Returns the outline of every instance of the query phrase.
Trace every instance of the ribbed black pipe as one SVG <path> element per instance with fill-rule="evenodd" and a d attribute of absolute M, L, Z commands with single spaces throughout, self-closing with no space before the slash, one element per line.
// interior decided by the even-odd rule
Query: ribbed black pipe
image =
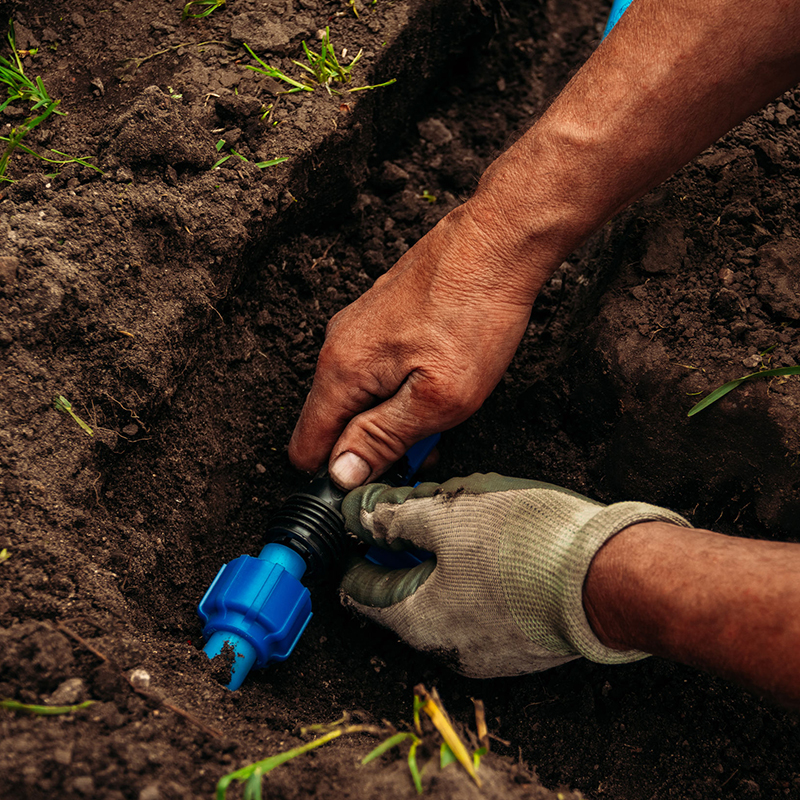
<path fill-rule="evenodd" d="M 299 553 L 306 560 L 308 580 L 317 580 L 336 573 L 341 566 L 347 547 L 343 516 L 339 511 L 344 494 L 334 486 L 326 476 L 317 476 L 305 491 L 291 495 L 271 519 L 268 525 L 265 543 L 279 543 Z"/>

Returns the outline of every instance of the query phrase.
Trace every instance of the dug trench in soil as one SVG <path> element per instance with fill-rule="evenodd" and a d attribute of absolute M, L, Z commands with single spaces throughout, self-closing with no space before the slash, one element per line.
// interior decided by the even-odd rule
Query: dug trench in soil
<path fill-rule="evenodd" d="M 554 3 L 498 10 L 494 37 L 456 63 L 458 75 L 373 163 L 351 213 L 328 227 L 296 210 L 294 239 L 267 219 L 257 240 L 249 224 L 273 203 L 276 218 L 288 219 L 273 185 L 245 164 L 228 171 L 200 243 L 180 233 L 180 213 L 221 180 L 208 172 L 201 134 L 178 137 L 199 161 L 190 169 L 176 162 L 173 186 L 168 154 L 114 167 L 115 186 L 67 168 L 48 190 L 33 163 L 2 208 L 17 272 L 4 271 L 3 540 L 11 556 L 0 568 L 3 584 L 0 695 L 27 702 L 97 700 L 90 709 L 63 717 L 33 718 L 3 713 L 2 794 L 10 797 L 207 798 L 224 772 L 299 743 L 295 728 L 351 714 L 366 722 L 410 720 L 412 686 L 436 685 L 451 715 L 463 725 L 473 720 L 471 696 L 484 699 L 495 752 L 482 766 L 488 797 L 546 797 L 531 768 L 546 786 L 567 785 L 589 796 L 623 798 L 800 796 L 797 719 L 716 678 L 654 659 L 613 669 L 581 662 L 528 678 L 482 682 L 465 680 L 338 608 L 330 586 L 314 590 L 315 618 L 289 661 L 257 674 L 235 695 L 221 688 L 202 653 L 195 605 L 222 562 L 258 548 L 266 517 L 301 480 L 288 466 L 284 449 L 310 380 L 327 318 L 365 289 L 464 194 L 514 130 L 524 126 L 598 42 L 604 9 Z M 797 315 L 791 290 L 797 263 L 797 96 L 790 92 L 616 221 L 567 262 L 540 299 L 518 357 L 482 412 L 446 437 L 433 479 L 485 469 L 552 481 L 607 501 L 636 497 L 663 503 L 724 532 L 792 539 L 793 383 L 752 384 L 687 423 L 694 395 L 757 367 L 795 363 Z M 412 797 L 413 786 L 401 755 L 361 769 L 356 763 L 375 743 L 362 737 L 332 744 L 269 775 L 269 797 Z M 118 106 L 96 138 L 99 160 L 119 158 L 126 104 L 152 115 L 151 82 L 180 94 L 170 75 L 102 84 Z M 117 3 L 132 43 L 122 57 L 155 52 L 170 35 L 160 7 Z M 474 791 L 465 776 L 451 768 L 427 777 L 427 794 L 460 798 Z M 95 443 L 48 406 L 54 390 L 66 393 L 97 430 Z M 131 349 L 122 309 L 162 309 Z M 45 8 L 24 13 L 28 29 L 42 41 L 57 21 Z M 210 38 L 226 39 L 239 13 L 209 18 Z M 86 242 L 78 255 L 57 250 L 63 217 L 70 221 L 70 238 Z M 117 671 L 150 673 L 149 697 L 136 693 Z M 112 667 L 51 623 L 60 622 L 114 662 Z M 188 84 L 197 87 L 234 68 L 216 63 Z M 195 714 L 220 737 L 173 713 L 158 698 Z M 96 140 L 73 135 L 74 152 L 90 152 Z M 126 234 L 119 255 L 103 242 L 118 243 L 114 219 Z M 100 20 L 78 4 L 68 12 Z M 80 102 L 68 118 L 80 130 Z M 87 30 L 72 18 L 75 42 Z M 65 69 L 89 87 L 87 72 Z M 240 149 L 255 159 L 279 154 Z"/>

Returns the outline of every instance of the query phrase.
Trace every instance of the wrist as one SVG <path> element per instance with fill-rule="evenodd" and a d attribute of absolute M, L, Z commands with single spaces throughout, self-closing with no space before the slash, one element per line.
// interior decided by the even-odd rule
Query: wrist
<path fill-rule="evenodd" d="M 653 599 L 662 588 L 670 595 L 675 578 L 669 574 L 675 568 L 667 562 L 672 555 L 682 553 L 690 544 L 708 536 L 716 539 L 720 536 L 706 531 L 691 530 L 663 521 L 646 521 L 629 526 L 607 541 L 594 557 L 587 573 L 583 589 L 583 601 L 585 613 L 591 627 L 598 639 L 609 648 L 620 651 L 633 646 L 659 653 L 660 642 L 666 637 L 668 615 L 660 616 L 668 604 L 661 601 L 654 603 Z"/>
<path fill-rule="evenodd" d="M 654 523 L 638 523 L 623 530 L 604 544 L 595 555 L 587 572 L 583 588 L 583 603 L 585 614 L 591 628 L 599 641 L 604 645 L 615 650 L 625 650 L 630 627 L 626 624 L 624 607 L 615 601 L 621 594 L 621 585 L 625 578 L 625 562 L 626 552 L 635 547 L 640 536 L 647 535 L 646 529 Z"/>
<path fill-rule="evenodd" d="M 598 663 L 625 663 L 645 657 L 648 651 L 632 646 L 611 647 L 597 636 L 586 613 L 585 588 L 587 574 L 598 552 L 621 532 L 645 520 L 665 520 L 677 525 L 687 525 L 686 521 L 669 510 L 637 502 L 622 502 L 604 506 L 581 496 L 546 484 L 538 484 L 529 492 L 520 492 L 509 509 L 504 510 L 499 558 L 501 583 L 512 615 L 521 631 L 532 640 L 561 656 L 578 654 Z"/>
<path fill-rule="evenodd" d="M 598 209 L 602 204 L 595 195 L 592 176 L 573 153 L 577 145 L 567 140 L 575 133 L 565 128 L 561 130 L 542 119 L 519 141 L 496 159 L 484 173 L 475 194 L 463 207 L 497 256 L 499 270 L 513 270 L 521 280 L 521 288 L 528 293 L 528 301 L 532 303 L 538 292 L 568 255 L 583 243 L 606 219 Z"/>

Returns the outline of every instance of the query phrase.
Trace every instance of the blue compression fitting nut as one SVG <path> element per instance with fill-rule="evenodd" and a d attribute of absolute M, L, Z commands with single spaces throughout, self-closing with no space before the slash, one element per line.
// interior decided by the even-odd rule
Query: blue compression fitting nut
<path fill-rule="evenodd" d="M 226 645 L 230 645 L 234 658 L 228 689 L 237 690 L 253 667 L 263 667 L 273 661 L 283 661 L 289 656 L 312 616 L 310 594 L 300 581 L 306 569 L 306 563 L 298 553 L 280 544 L 271 543 L 265 546 L 257 559 L 245 554 L 222 567 L 198 606 L 198 613 L 204 625 L 203 634 L 207 641 L 204 651 L 210 659 L 218 656 Z"/>

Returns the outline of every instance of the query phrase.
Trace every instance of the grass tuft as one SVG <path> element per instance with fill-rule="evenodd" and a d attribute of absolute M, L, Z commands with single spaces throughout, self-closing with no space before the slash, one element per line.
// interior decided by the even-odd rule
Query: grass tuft
<path fill-rule="evenodd" d="M 190 0 L 183 8 L 181 19 L 184 20 L 188 18 L 192 18 L 197 19 L 207 17 L 219 8 L 226 4 L 226 0 Z"/>
<path fill-rule="evenodd" d="M 435 691 L 430 692 L 420 683 L 415 688 L 415 698 L 419 698 L 421 710 L 427 714 L 450 750 L 453 758 L 459 762 L 480 789 L 481 781 L 477 774 L 474 762 L 461 739 L 453 727 Z"/>
<path fill-rule="evenodd" d="M 21 103 L 29 106 L 30 116 L 18 126 L 12 128 L 9 136 L 0 136 L 0 141 L 6 144 L 0 154 L 0 181 L 13 182 L 6 174 L 9 161 L 16 150 L 32 155 L 45 162 L 61 166 L 70 163 L 78 163 L 102 173 L 100 169 L 90 164 L 86 158 L 72 157 L 55 150 L 49 151 L 65 157 L 61 159 L 54 159 L 42 155 L 21 143 L 25 136 L 41 124 L 53 113 L 64 116 L 64 112 L 59 110 L 60 101 L 50 97 L 40 76 L 32 80 L 25 74 L 16 43 L 13 22 L 10 22 L 7 37 L 13 60 L 0 56 L 0 83 L 6 86 L 7 96 L 4 102 L 0 103 L 0 113 L 13 103 Z"/>
<path fill-rule="evenodd" d="M 349 724 L 349 714 L 332 723 L 317 724 L 301 729 L 301 734 L 314 733 L 322 734 L 307 743 L 243 767 L 222 777 L 217 784 L 216 800 L 227 800 L 227 790 L 234 781 L 244 785 L 243 800 L 260 800 L 262 796 L 262 778 L 277 767 L 333 740 L 344 734 L 359 733 L 377 736 L 388 736 L 361 760 L 361 765 L 366 765 L 406 742 L 410 743 L 407 761 L 413 784 L 418 794 L 423 794 L 422 772 L 417 761 L 417 752 L 424 738 L 435 734 L 432 729 L 423 734 L 420 712 L 424 711 L 443 740 L 440 749 L 440 767 L 444 767 L 457 760 L 480 787 L 480 780 L 477 775 L 480 757 L 487 752 L 488 747 L 482 747 L 470 757 L 463 743 L 449 721 L 435 689 L 429 693 L 422 685 L 415 687 L 413 718 L 415 731 L 398 731 L 386 721 L 384 727 L 366 724 Z"/>
<path fill-rule="evenodd" d="M 60 101 L 51 99 L 39 75 L 33 81 L 25 75 L 22 63 L 17 49 L 13 22 L 10 22 L 7 37 L 13 61 L 0 56 L 0 82 L 6 85 L 8 98 L 0 106 L 0 113 L 9 105 L 18 101 L 31 105 L 30 111 L 35 112 L 41 109 L 48 109 L 55 110 Z M 63 115 L 61 111 L 56 112 Z"/>
<path fill-rule="evenodd" d="M 331 83 L 338 83 L 345 84 L 350 82 L 352 70 L 363 54 L 363 50 L 359 50 L 355 57 L 347 64 L 341 64 L 336 55 L 335 49 L 330 41 L 330 29 L 326 27 L 321 43 L 320 53 L 310 49 L 304 40 L 302 47 L 307 60 L 307 64 L 294 60 L 293 62 L 311 75 L 314 81 L 325 88 L 332 95 Z M 343 50 L 343 57 L 347 51 Z"/>
<path fill-rule="evenodd" d="M 244 162 L 250 162 L 247 158 L 235 150 L 231 149 L 230 153 L 225 154 L 221 157 L 212 165 L 211 169 L 216 169 L 229 160 L 233 156 Z M 288 161 L 288 157 L 279 157 L 274 159 L 257 162 L 254 162 L 256 167 L 263 169 Z M 215 146 L 216 149 L 219 153 L 225 145 L 225 139 L 219 139 Z"/>
<path fill-rule="evenodd" d="M 296 79 L 265 62 L 245 43 L 244 46 L 248 53 L 258 62 L 258 66 L 245 65 L 246 68 L 283 82 L 291 87 L 280 94 L 288 94 L 301 91 L 313 92 L 316 85 L 323 86 L 330 95 L 340 94 L 331 84 L 348 84 L 352 78 L 352 70 L 362 57 L 363 51 L 359 51 L 349 63 L 342 63 L 336 55 L 336 51 L 330 40 L 330 30 L 327 26 L 322 38 L 319 52 L 312 50 L 304 40 L 302 45 L 306 62 L 292 59 L 292 63 L 299 67 L 307 74 L 303 80 Z M 348 92 L 357 92 L 380 88 L 394 84 L 396 78 L 382 83 L 362 86 L 347 89 Z M 346 57 L 346 49 L 343 49 L 341 59 Z"/>

